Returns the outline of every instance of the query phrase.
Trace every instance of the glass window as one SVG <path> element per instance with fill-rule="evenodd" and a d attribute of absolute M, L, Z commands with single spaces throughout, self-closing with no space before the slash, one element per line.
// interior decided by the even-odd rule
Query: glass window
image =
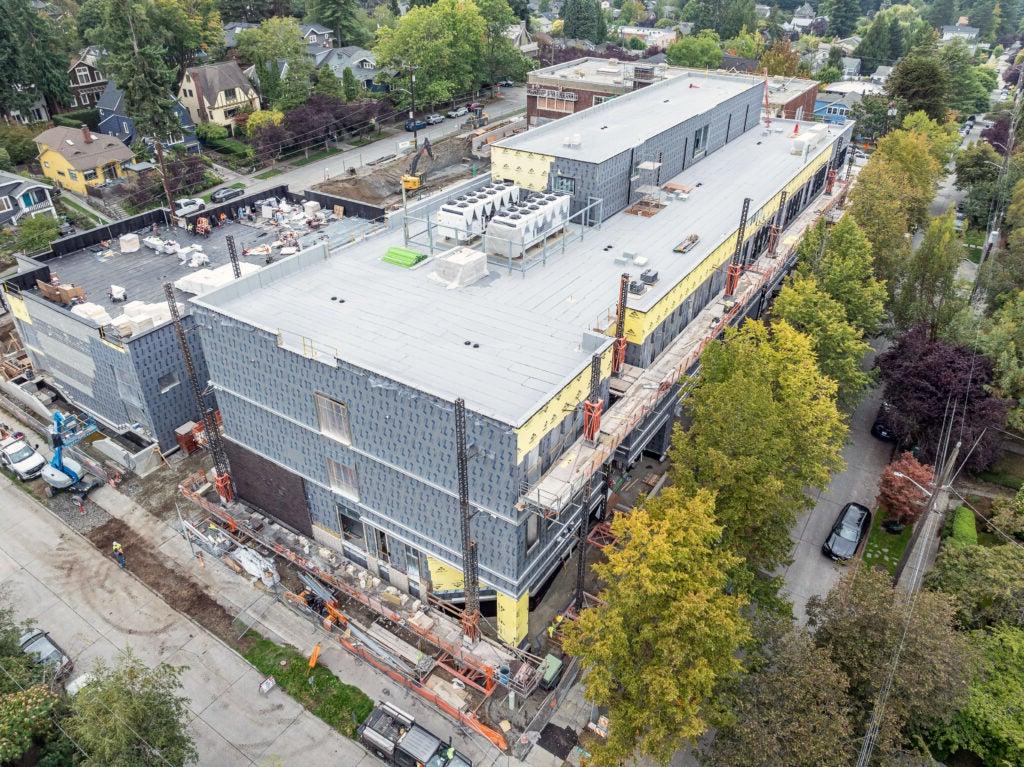
<path fill-rule="evenodd" d="M 73 180 L 77 180 L 78 176 L 77 172 L 73 171 L 68 171 L 69 177 Z"/>
<path fill-rule="evenodd" d="M 225 100 L 229 102 L 235 100 L 237 95 L 237 91 L 234 87 L 224 90 Z"/>
<path fill-rule="evenodd" d="M 0 211 L 10 211 L 13 207 L 9 198 L 5 196 L 0 197 Z"/>
<path fill-rule="evenodd" d="M 179 385 L 180 381 L 176 373 L 172 371 L 158 378 L 158 386 L 161 394 L 169 391 L 178 385 Z"/>
<path fill-rule="evenodd" d="M 571 194 L 575 194 L 575 179 L 570 177 L 556 176 L 552 182 L 552 187 L 554 191 L 565 192 Z"/>
<path fill-rule="evenodd" d="M 693 152 L 691 156 L 696 157 L 700 154 L 706 152 L 706 147 L 709 129 L 707 125 L 706 125 L 701 128 L 696 130 L 694 136 Z"/>
<path fill-rule="evenodd" d="M 344 503 L 337 503 L 336 508 L 338 515 L 338 524 L 344 541 L 363 551 L 367 549 L 365 529 L 357 509 Z"/>
<path fill-rule="evenodd" d="M 537 514 L 530 514 L 527 520 L 527 554 L 531 551 L 537 543 L 539 538 L 539 518 Z"/>
<path fill-rule="evenodd" d="M 97 175 L 95 170 L 90 169 L 83 172 L 83 176 L 86 181 L 92 180 L 96 179 Z"/>
<path fill-rule="evenodd" d="M 90 82 L 90 75 L 88 67 L 83 66 L 76 68 L 76 73 L 77 79 L 79 84 L 86 84 Z"/>
<path fill-rule="evenodd" d="M 420 570 L 420 555 L 418 551 L 406 545 L 405 549 L 406 553 L 406 573 L 410 580 L 418 583 Z"/>
<path fill-rule="evenodd" d="M 358 480 L 356 471 L 353 466 L 337 462 L 330 458 L 326 458 L 330 487 L 335 491 L 353 500 L 359 501 Z"/>
<path fill-rule="evenodd" d="M 318 421 L 321 433 L 347 445 L 351 445 L 351 434 L 348 413 L 346 405 L 322 394 L 314 393 Z"/>
<path fill-rule="evenodd" d="M 542 110 L 566 113 L 574 113 L 574 102 L 569 100 L 552 98 L 541 96 L 537 98 L 537 108 Z"/>

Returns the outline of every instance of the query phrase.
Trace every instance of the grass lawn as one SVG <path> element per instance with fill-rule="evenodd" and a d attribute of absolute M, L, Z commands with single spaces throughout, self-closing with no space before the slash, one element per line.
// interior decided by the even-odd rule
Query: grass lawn
<path fill-rule="evenodd" d="M 55 200 L 58 210 L 61 206 L 65 206 L 76 214 L 74 217 L 84 221 L 90 227 L 97 227 L 101 226 L 105 223 L 98 218 L 79 204 L 70 199 L 68 195 L 63 195 Z"/>
<path fill-rule="evenodd" d="M 291 162 L 292 165 L 299 167 L 306 165 L 342 152 L 342 148 L 328 148 L 311 153 L 308 157 L 301 157 Z"/>
<path fill-rule="evenodd" d="M 267 169 L 253 176 L 253 178 L 260 180 L 266 180 L 282 174 L 286 171 L 276 167 Z"/>
<path fill-rule="evenodd" d="M 893 575 L 907 545 L 912 531 L 911 525 L 906 526 L 900 534 L 893 534 L 886 531 L 881 526 L 884 519 L 884 513 L 880 509 L 875 511 L 868 540 L 864 550 L 863 559 L 866 564 L 883 568 Z"/>
<path fill-rule="evenodd" d="M 965 254 L 968 259 L 976 264 L 980 262 L 981 254 L 982 254 L 985 240 L 985 232 L 972 229 L 967 229 L 964 234 Z"/>
<path fill-rule="evenodd" d="M 993 465 L 988 471 L 978 473 L 977 477 L 982 480 L 1018 491 L 1024 483 L 1024 456 L 1006 451 Z"/>
<path fill-rule="evenodd" d="M 267 676 L 273 676 L 279 686 L 325 722 L 346 736 L 354 739 L 357 726 L 368 716 L 374 705 L 371 699 L 356 687 L 344 683 L 327 668 L 319 665 L 310 671 L 307 657 L 292 647 L 279 645 L 263 638 L 250 634 L 252 645 L 244 653 L 245 658 Z"/>
<path fill-rule="evenodd" d="M 246 185 L 242 182 L 234 182 L 225 188 L 240 189 L 244 189 Z M 200 196 L 206 203 L 209 203 L 214 190 L 211 191 Z"/>

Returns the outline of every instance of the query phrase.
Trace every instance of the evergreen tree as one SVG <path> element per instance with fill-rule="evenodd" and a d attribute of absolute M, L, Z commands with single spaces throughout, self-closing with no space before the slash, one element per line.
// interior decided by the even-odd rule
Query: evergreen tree
<path fill-rule="evenodd" d="M 62 53 L 58 35 L 53 23 L 33 10 L 28 0 L 3 0 L 0 4 L 0 112 L 17 111 L 25 112 L 42 95 L 51 111 L 63 106 L 69 98 L 67 78 L 67 62 Z"/>
<path fill-rule="evenodd" d="M 916 51 L 909 54 L 898 62 L 886 84 L 890 97 L 905 101 L 910 111 L 923 111 L 931 118 L 941 122 L 945 122 L 948 105 L 948 80 L 946 72 L 935 55 L 928 51 Z"/>
<path fill-rule="evenodd" d="M 889 57 L 890 43 L 890 24 L 888 15 L 879 13 L 875 16 L 855 51 L 854 55 L 862 59 L 862 72 L 867 73 L 873 73 L 880 66 L 884 64 Z"/>
<path fill-rule="evenodd" d="M 829 33 L 839 38 L 848 37 L 852 32 L 860 15 L 860 0 L 826 0 L 822 4 L 822 12 L 828 19 L 828 29 Z"/>
<path fill-rule="evenodd" d="M 350 67 L 346 67 L 343 71 L 342 84 L 343 93 L 345 100 L 350 102 L 358 99 L 360 90 L 360 85 Z"/>
<path fill-rule="evenodd" d="M 273 0 L 216 0 L 222 19 L 226 22 L 233 22 L 242 21 L 258 23 L 274 15 Z"/>
<path fill-rule="evenodd" d="M 980 0 L 969 10 L 969 16 L 970 24 L 978 28 L 980 38 L 986 40 L 992 40 L 997 22 L 996 13 L 996 0 Z"/>
<path fill-rule="evenodd" d="M 312 0 L 312 4 L 309 10 L 309 14 L 316 22 L 333 30 L 339 46 L 351 44 L 359 34 L 357 15 L 358 4 L 356 0 Z"/>
<path fill-rule="evenodd" d="M 929 23 L 936 27 L 952 24 L 955 19 L 956 9 L 956 0 L 934 0 L 930 4 L 926 6 L 926 17 Z"/>

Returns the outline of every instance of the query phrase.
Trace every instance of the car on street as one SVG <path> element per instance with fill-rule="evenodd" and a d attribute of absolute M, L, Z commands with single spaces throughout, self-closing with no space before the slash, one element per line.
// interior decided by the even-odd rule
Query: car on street
<path fill-rule="evenodd" d="M 73 669 L 73 662 L 61 648 L 53 641 L 48 632 L 34 627 L 21 636 L 19 644 L 23 652 L 32 657 L 36 664 L 44 667 L 48 678 L 59 680 L 66 678 Z"/>
<path fill-rule="evenodd" d="M 880 406 L 870 430 L 871 435 L 880 440 L 888 442 L 895 442 L 896 438 L 888 417 L 891 409 L 887 402 L 883 402 Z"/>
<path fill-rule="evenodd" d="M 196 198 L 181 198 L 174 201 L 173 212 L 175 216 L 187 216 L 200 211 L 206 207 L 206 203 L 202 199 Z"/>
<path fill-rule="evenodd" d="M 497 84 L 501 87 L 508 88 L 515 87 L 516 83 L 514 81 L 506 79 L 506 80 L 501 81 Z"/>
<path fill-rule="evenodd" d="M 427 127 L 427 123 L 421 119 L 408 119 L 405 123 L 405 130 L 412 132 L 422 130 Z"/>
<path fill-rule="evenodd" d="M 861 504 L 850 502 L 843 507 L 822 547 L 823 554 L 836 561 L 846 561 L 854 557 L 862 543 L 866 538 L 870 529 L 871 521 L 871 511 Z"/>
<path fill-rule="evenodd" d="M 458 118 L 467 115 L 469 110 L 464 106 L 460 106 L 456 108 L 447 112 L 447 117 L 452 118 Z"/>
<path fill-rule="evenodd" d="M 210 199 L 212 203 L 220 203 L 239 197 L 244 193 L 242 189 L 229 187 L 227 187 L 215 191 L 211 194 Z"/>
<path fill-rule="evenodd" d="M 31 445 L 27 441 L 21 433 L 15 433 L 0 441 L 0 465 L 9 470 L 22 481 L 27 481 L 38 477 L 46 464 L 46 459 Z"/>
<path fill-rule="evenodd" d="M 853 152 L 853 158 L 855 163 L 859 165 L 865 164 L 869 159 L 869 155 L 865 152 L 856 148 Z"/>
<path fill-rule="evenodd" d="M 443 122 L 445 118 L 442 115 L 435 113 L 429 115 L 426 119 L 426 123 L 430 125 L 434 125 L 439 124 Z"/>

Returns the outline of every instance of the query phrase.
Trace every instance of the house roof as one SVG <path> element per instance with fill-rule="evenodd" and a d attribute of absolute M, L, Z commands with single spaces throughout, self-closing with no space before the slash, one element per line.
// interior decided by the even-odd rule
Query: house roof
<path fill-rule="evenodd" d="M 307 36 L 311 31 L 317 34 L 332 33 L 331 29 L 319 24 L 305 24 L 300 26 L 301 33 L 303 37 Z"/>
<path fill-rule="evenodd" d="M 372 52 L 358 46 L 345 46 L 330 49 L 325 57 L 317 62 L 317 65 L 327 64 L 333 69 L 339 68 L 352 67 L 356 63 L 363 60 L 367 60 L 375 66 L 376 64 L 375 58 Z"/>
<path fill-rule="evenodd" d="M 231 88 L 238 88 L 248 91 L 253 87 L 250 81 L 246 78 L 237 62 L 229 61 L 197 67 L 191 67 L 186 70 L 186 76 L 191 77 L 192 81 L 198 84 L 197 88 L 202 94 L 204 101 L 211 105 L 215 103 L 217 94 Z"/>
<path fill-rule="evenodd" d="M 98 61 L 102 53 L 101 49 L 95 46 L 90 46 L 83 49 L 71 58 L 71 60 L 68 71 L 72 71 L 77 65 L 84 64 L 96 68 L 98 65 Z"/>
<path fill-rule="evenodd" d="M 232 48 L 237 46 L 236 34 L 242 30 L 255 28 L 259 25 L 249 22 L 231 22 L 223 24 L 224 42 L 226 48 Z"/>
<path fill-rule="evenodd" d="M 0 171 L 0 195 L 7 196 L 18 196 L 27 189 L 36 187 L 40 187 L 49 189 L 52 188 L 49 184 L 44 183 L 12 173 Z"/>
<path fill-rule="evenodd" d="M 100 98 L 96 103 L 96 108 L 116 114 L 124 114 L 123 109 L 123 92 L 115 86 L 113 82 L 109 80 Z"/>
<path fill-rule="evenodd" d="M 63 156 L 75 170 L 91 169 L 112 162 L 131 161 L 134 157 L 133 153 L 116 137 L 100 133 L 91 133 L 92 141 L 88 143 L 84 140 L 82 130 L 66 127 L 53 127 L 36 136 L 34 140 L 38 147 L 45 146 Z"/>
<path fill-rule="evenodd" d="M 976 36 L 980 33 L 980 29 L 975 27 L 963 25 L 945 25 L 941 28 L 942 34 L 959 34 L 963 35 Z"/>

